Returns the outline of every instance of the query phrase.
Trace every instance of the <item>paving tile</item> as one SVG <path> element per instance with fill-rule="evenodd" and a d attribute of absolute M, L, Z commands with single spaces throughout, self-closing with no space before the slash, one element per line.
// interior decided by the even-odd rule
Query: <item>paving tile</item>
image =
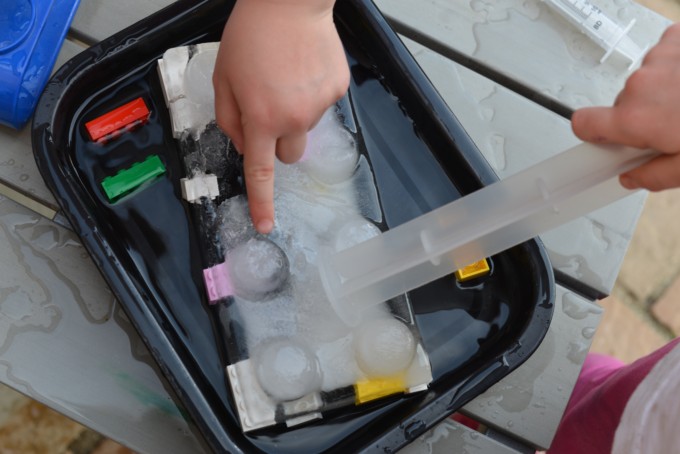
<path fill-rule="evenodd" d="M 0 384 L 0 425 L 5 424 L 12 416 L 16 410 L 30 401 L 31 399 L 15 391 L 6 385 Z"/>
<path fill-rule="evenodd" d="M 134 454 L 132 451 L 95 432 L 84 427 L 5 385 L 0 384 L 0 454 L 39 454 L 43 453 L 86 454 Z"/>
<path fill-rule="evenodd" d="M 680 189 L 676 189 L 659 193 L 649 193 L 646 203 L 624 261 L 616 285 L 623 287 L 636 301 L 645 304 L 658 297 L 660 292 L 670 284 L 680 270 L 680 230 L 677 226 L 677 220 L 680 215 Z"/>
<path fill-rule="evenodd" d="M 16 407 L 0 428 L 0 453 L 44 454 L 59 453 L 70 453 L 69 446 L 86 428 L 75 422 L 62 416 L 45 406 L 33 400 L 28 400 Z"/>
<path fill-rule="evenodd" d="M 676 22 L 680 21 L 680 3 L 676 0 L 636 0 L 637 3 L 650 9 L 655 11 L 660 14 Z"/>
<path fill-rule="evenodd" d="M 666 290 L 662 296 L 652 307 L 652 313 L 659 323 L 669 328 L 676 336 L 680 334 L 680 277 L 678 277 Z"/>
<path fill-rule="evenodd" d="M 644 313 L 612 296 L 598 302 L 605 309 L 602 320 L 595 334 L 590 351 L 612 356 L 629 363 L 651 352 L 664 345 L 669 339 L 654 328 L 650 320 L 645 317 Z"/>

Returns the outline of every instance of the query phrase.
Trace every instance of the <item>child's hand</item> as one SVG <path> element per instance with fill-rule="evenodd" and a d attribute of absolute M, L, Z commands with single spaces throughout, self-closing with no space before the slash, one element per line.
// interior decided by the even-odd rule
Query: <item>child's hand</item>
<path fill-rule="evenodd" d="M 244 168 L 250 211 L 256 230 L 267 234 L 273 227 L 274 214 L 273 193 L 275 155 L 284 163 L 296 162 L 304 152 L 307 131 L 313 127 L 326 109 L 344 95 L 349 83 L 349 72 L 345 54 L 333 22 L 332 11 L 334 0 L 238 0 L 224 30 L 213 76 L 217 123 L 233 141 L 235 146 L 244 156 Z"/>
<path fill-rule="evenodd" d="M 636 169 L 621 175 L 620 180 L 623 186 L 630 189 L 643 188 L 655 191 L 680 186 L 680 24 L 676 24 L 666 31 L 658 44 L 649 51 L 640 68 L 629 77 L 624 88 L 611 108 L 603 107 L 586 108 L 576 111 L 572 118 L 572 127 L 576 135 L 585 141 L 605 143 L 616 143 L 641 148 L 652 148 L 664 154 Z"/>

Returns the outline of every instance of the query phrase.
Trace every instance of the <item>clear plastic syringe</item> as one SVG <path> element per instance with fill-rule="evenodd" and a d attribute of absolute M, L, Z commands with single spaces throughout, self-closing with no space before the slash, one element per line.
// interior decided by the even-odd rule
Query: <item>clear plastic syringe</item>
<path fill-rule="evenodd" d="M 635 67 L 645 53 L 649 46 L 640 48 L 627 34 L 636 22 L 634 18 L 624 28 L 605 15 L 600 8 L 588 0 L 542 0 L 578 28 L 606 51 L 600 62 L 604 62 L 615 50 L 630 61 L 629 69 Z"/>

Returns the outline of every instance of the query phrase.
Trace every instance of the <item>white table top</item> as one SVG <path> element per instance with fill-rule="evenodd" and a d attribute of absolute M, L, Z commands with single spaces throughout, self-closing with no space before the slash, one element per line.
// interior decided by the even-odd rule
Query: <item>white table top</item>
<path fill-rule="evenodd" d="M 168 386 L 74 233 L 51 220 L 58 207 L 33 163 L 28 127 L 18 132 L 0 126 L 0 381 L 141 453 L 199 452 L 199 442 L 173 401 Z M 612 60 L 600 65 L 601 50 L 538 0 L 517 0 L 458 2 L 442 0 L 379 0 L 376 4 L 414 40 L 404 38 L 410 50 L 501 178 L 577 143 L 568 121 L 510 90 L 451 61 L 450 56 L 491 67 L 493 71 L 570 107 L 611 103 L 626 78 L 625 66 Z M 543 449 L 550 443 L 602 313 L 591 298 L 610 293 L 645 198 L 640 193 L 542 236 L 559 277 L 554 319 L 544 342 L 525 364 L 465 407 L 464 412 L 487 424 L 502 442 L 480 435 L 452 421 L 444 422 L 405 449 L 410 452 L 465 449 L 471 452 L 511 452 L 506 436 Z M 169 4 L 170 0 L 117 1 L 83 0 L 71 30 L 73 37 L 62 48 L 59 65 L 84 48 L 82 42 L 96 42 Z M 669 21 L 627 0 L 600 0 L 599 7 L 621 22 L 634 17 L 638 20 L 630 35 L 640 44 L 654 44 Z"/>

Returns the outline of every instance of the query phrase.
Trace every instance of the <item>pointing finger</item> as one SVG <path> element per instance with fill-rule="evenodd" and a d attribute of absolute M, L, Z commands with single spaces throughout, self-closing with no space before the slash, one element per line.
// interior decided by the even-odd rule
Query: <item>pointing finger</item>
<path fill-rule="evenodd" d="M 246 127 L 244 131 L 244 173 L 249 207 L 252 220 L 257 231 L 264 234 L 268 233 L 273 229 L 274 223 L 274 169 L 276 140 Z"/>

